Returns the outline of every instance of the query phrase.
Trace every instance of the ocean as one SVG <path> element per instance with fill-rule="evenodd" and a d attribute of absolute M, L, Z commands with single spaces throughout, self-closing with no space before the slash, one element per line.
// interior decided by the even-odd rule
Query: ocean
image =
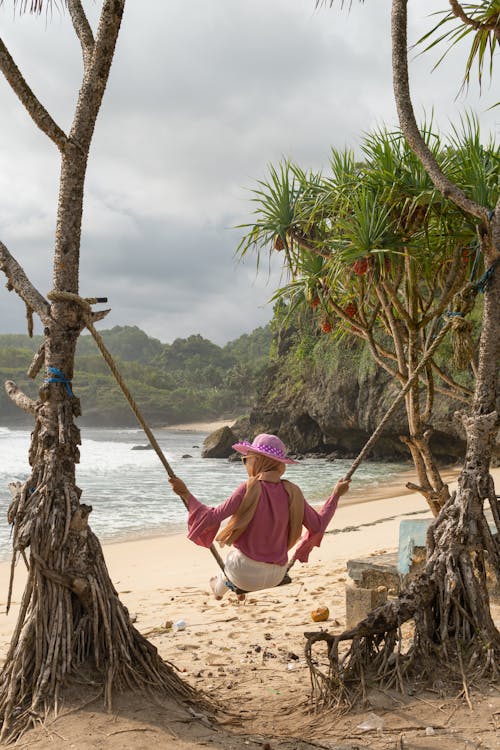
<path fill-rule="evenodd" d="M 178 532 L 185 529 L 186 511 L 182 502 L 171 490 L 165 471 L 154 450 L 132 450 L 133 446 L 147 444 L 147 439 L 141 429 L 99 429 L 83 428 L 82 432 L 81 461 L 77 468 L 77 484 L 83 491 L 81 501 L 94 506 L 89 523 L 102 542 L 120 541 L 132 538 L 149 537 Z M 172 468 L 186 483 L 192 493 L 208 505 L 216 505 L 227 497 L 246 477 L 246 472 L 241 462 L 233 463 L 223 459 L 201 459 L 201 449 L 207 432 L 159 429 L 155 435 Z M 30 431 L 0 427 L 0 559 L 5 560 L 11 555 L 10 530 L 6 515 L 10 499 L 8 482 L 23 481 L 29 476 L 28 454 Z M 305 496 L 312 504 L 319 504 L 328 497 L 335 483 L 351 465 L 351 460 L 330 461 L 320 458 L 308 458 L 288 468 L 286 476 L 301 486 Z M 409 467 L 405 464 L 366 461 L 357 471 L 352 484 L 353 493 L 361 494 L 366 486 L 372 488 L 397 480 Z"/>

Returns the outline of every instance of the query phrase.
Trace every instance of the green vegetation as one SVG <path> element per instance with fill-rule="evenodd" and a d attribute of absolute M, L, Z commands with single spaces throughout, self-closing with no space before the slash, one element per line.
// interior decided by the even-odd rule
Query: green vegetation
<path fill-rule="evenodd" d="M 281 253 L 285 285 L 275 291 L 274 299 L 281 304 L 280 314 L 303 318 L 350 350 L 348 367 L 366 377 L 370 372 L 368 350 L 373 364 L 385 372 L 402 390 L 423 359 L 427 366 L 419 372 L 404 400 L 409 434 L 405 441 L 414 461 L 419 483 L 435 515 L 449 499 L 448 488 L 440 477 L 429 444 L 437 393 L 469 405 L 472 396 L 471 379 L 477 367 L 477 340 L 470 315 L 475 305 L 484 261 L 476 221 L 441 194 L 400 131 L 382 128 L 362 138 L 363 161 L 358 162 L 350 150 L 332 150 L 329 173 L 313 173 L 287 161 L 270 167 L 267 180 L 260 180 L 253 190 L 254 213 L 238 248 L 241 256 L 255 250 L 258 264 L 261 253 Z M 423 126 L 424 147 L 456 183 L 467 185 L 470 196 L 484 205 L 495 206 L 498 200 L 498 146 L 491 138 L 483 145 L 477 118 L 466 115 L 446 139 L 435 131 L 431 122 Z M 306 360 L 316 356 L 317 349 L 310 331 L 300 342 L 295 353 L 301 369 L 307 375 Z M 316 361 L 316 370 L 325 369 L 330 359 L 330 370 L 338 374 L 343 351 L 327 347 Z M 447 356 L 435 355 L 434 348 L 448 332 Z M 363 357 L 360 349 L 354 342 L 363 342 Z"/>
<path fill-rule="evenodd" d="M 372 367 L 369 355 L 362 344 L 348 346 L 318 332 L 316 323 L 288 310 L 278 302 L 273 320 L 269 324 L 220 347 L 199 335 L 193 335 L 166 345 L 150 337 L 137 327 L 116 327 L 101 332 L 104 340 L 146 418 L 153 424 L 163 425 L 223 417 L 236 418 L 248 412 L 255 405 L 260 389 L 267 389 L 271 370 L 278 402 L 284 391 L 298 393 L 310 385 L 312 371 L 320 380 L 347 367 L 346 358 L 354 369 Z M 73 382 L 74 393 L 80 398 L 83 412 L 80 422 L 98 426 L 133 425 L 136 420 L 90 335 L 79 338 Z M 25 373 L 43 338 L 0 334 L 0 381 L 13 380 L 26 393 L 35 399 L 42 375 L 34 383 Z M 0 424 L 26 422 L 31 419 L 14 407 L 2 387 L 0 393 Z"/>
<path fill-rule="evenodd" d="M 154 424 L 169 424 L 187 421 L 239 416 L 251 406 L 255 399 L 257 388 L 267 367 L 273 334 L 269 324 L 220 347 L 198 335 L 176 340 L 171 344 L 162 344 L 159 340 L 151 338 L 137 327 L 115 327 L 102 333 L 106 345 L 115 359 L 122 374 L 145 416 Z M 83 415 L 80 421 L 104 426 L 133 424 L 135 419 L 91 336 L 80 337 L 77 350 L 73 387 L 82 404 Z M 34 353 L 42 341 L 41 337 L 30 338 L 22 335 L 0 335 L 0 377 L 2 381 L 13 380 L 24 391 L 35 398 L 41 375 L 34 384 L 25 374 Z M 24 415 L 13 406 L 2 388 L 0 392 L 0 419 L 3 424 L 19 422 Z"/>

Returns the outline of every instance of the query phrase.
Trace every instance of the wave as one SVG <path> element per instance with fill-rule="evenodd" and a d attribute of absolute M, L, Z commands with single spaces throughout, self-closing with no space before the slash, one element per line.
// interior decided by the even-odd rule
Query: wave
<path fill-rule="evenodd" d="M 131 451 L 135 444 L 145 444 L 146 440 L 140 437 L 141 429 L 96 429 L 84 430 L 81 450 L 81 463 L 76 467 L 78 485 L 83 491 L 82 501 L 92 505 L 91 527 L 104 540 L 129 537 L 152 536 L 185 527 L 186 512 L 183 504 L 172 492 L 166 480 L 165 471 L 153 450 Z M 201 459 L 201 448 L 203 437 L 200 433 L 178 432 L 163 430 L 157 432 L 157 438 L 169 461 L 186 482 L 193 494 L 209 505 L 220 503 L 245 479 L 241 463 L 231 463 L 218 459 Z M 1 427 L 0 432 L 0 556 L 3 560 L 8 553 L 10 531 L 3 511 L 11 501 L 6 484 L 15 480 L 24 481 L 29 475 L 28 453 L 30 432 Z M 307 459 L 290 469 L 289 478 L 299 484 L 310 502 L 318 503 L 326 499 L 336 481 L 350 467 L 350 462 L 338 460 L 332 463 L 324 459 Z M 376 464 L 368 461 L 361 466 L 356 476 L 358 487 L 378 485 L 393 479 L 407 467 L 394 464 Z"/>

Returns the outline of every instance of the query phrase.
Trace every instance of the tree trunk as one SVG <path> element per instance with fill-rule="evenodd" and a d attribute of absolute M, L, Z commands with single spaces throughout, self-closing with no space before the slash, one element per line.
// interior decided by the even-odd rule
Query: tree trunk
<path fill-rule="evenodd" d="M 313 681 L 321 699 L 328 705 L 351 702 L 364 693 L 368 679 L 403 689 L 405 678 L 411 675 L 443 683 L 447 679 L 459 684 L 468 701 L 468 677 L 479 678 L 489 673 L 497 677 L 500 660 L 500 634 L 491 617 L 485 571 L 488 564 L 500 584 L 500 509 L 489 467 L 499 425 L 498 390 L 500 351 L 500 199 L 493 213 L 473 202 L 443 174 L 418 131 L 411 102 L 407 66 L 406 15 L 407 0 L 394 0 L 392 21 L 394 88 L 401 126 L 405 136 L 437 187 L 467 213 L 479 219 L 478 232 L 488 274 L 485 296 L 476 385 L 471 414 L 462 416 L 467 436 L 467 452 L 457 489 L 429 529 L 426 568 L 396 600 L 375 610 L 353 629 L 335 637 L 326 633 L 308 633 L 306 651 Z M 326 675 L 319 669 L 312 655 L 312 646 L 322 640 L 328 644 L 329 670 Z M 416 623 L 412 643 L 405 655 L 401 654 L 401 625 L 411 619 Z M 484 502 L 489 501 L 495 530 L 493 534 L 484 512 Z M 339 648 L 343 641 L 350 642 L 347 652 L 339 656 Z"/>
<path fill-rule="evenodd" d="M 7 385 L 8 394 L 20 407 L 36 415 L 29 454 L 32 476 L 23 484 L 13 488 L 14 494 L 8 516 L 13 528 L 14 563 L 21 554 L 28 565 L 28 577 L 14 634 L 0 678 L 0 740 L 13 740 L 53 709 L 57 712 L 62 690 L 68 679 L 83 669 L 102 684 L 105 704 L 110 709 L 113 690 L 150 688 L 179 699 L 194 699 L 195 694 L 159 656 L 156 649 L 134 627 L 108 575 L 101 547 L 87 522 L 92 506 L 80 502 L 82 492 L 75 484 L 75 466 L 79 461 L 80 432 L 74 420 L 80 413 L 80 404 L 71 387 L 77 339 L 84 326 L 80 305 L 56 298 L 59 292 L 78 293 L 80 235 L 86 166 L 94 125 L 106 83 L 125 0 L 105 0 L 95 43 L 79 0 L 70 0 L 68 6 L 84 52 L 85 72 L 72 130 L 67 138 L 29 97 L 24 83 L 4 47 L 0 47 L 0 62 L 9 72 L 19 97 L 22 93 L 34 119 L 46 124 L 61 151 L 62 160 L 53 273 L 53 302 L 49 309 L 45 300 L 33 290 L 23 272 L 0 242 L 0 262 L 14 288 L 28 304 L 35 305 L 44 323 L 44 353 L 47 375 L 35 403 L 23 396 L 12 382 Z M 43 351 L 39 352 L 33 373 L 39 370 Z"/>

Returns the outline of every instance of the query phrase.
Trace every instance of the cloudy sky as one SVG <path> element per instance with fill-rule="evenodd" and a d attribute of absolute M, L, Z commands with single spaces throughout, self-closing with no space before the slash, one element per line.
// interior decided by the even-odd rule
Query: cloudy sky
<path fill-rule="evenodd" d="M 280 278 L 277 264 L 256 274 L 255 257 L 239 264 L 233 255 L 242 233 L 233 227 L 251 220 L 250 188 L 266 174 L 267 165 L 287 156 L 307 168 L 327 169 L 330 146 L 356 148 L 363 132 L 384 123 L 395 125 L 390 64 L 389 0 L 353 5 L 350 14 L 339 6 L 317 10 L 312 0 L 128 0 L 106 96 L 97 125 L 87 179 L 81 257 L 81 293 L 86 296 L 108 296 L 112 310 L 104 325 L 136 325 L 165 342 L 197 332 L 220 345 L 268 321 L 272 312 L 267 302 Z M 38 131 L 4 81 L 0 78 L 0 237 L 43 294 L 51 288 L 51 268 L 58 181 L 58 153 L 51 141 Z M 5 0 L 0 10 L 0 34 L 31 86 L 61 127 L 68 130 L 81 74 L 80 51 L 67 14 L 54 10 L 50 18 L 13 15 L 13 0 Z M 431 73 L 437 55 L 416 56 L 412 63 L 413 102 L 420 117 L 434 109 L 435 119 L 445 132 L 467 106 L 479 113 L 484 131 L 499 132 L 500 108 L 487 111 L 498 99 L 498 79 L 485 87 L 481 99 L 474 85 L 466 96 L 457 97 L 466 48 L 453 52 L 442 67 Z M 0 332 L 25 332 L 23 305 L 0 285 Z M 446 0 L 412 0 L 410 36 L 415 41 L 432 23 L 430 11 L 448 7 Z M 101 2 L 83 2 L 93 20 Z"/>

